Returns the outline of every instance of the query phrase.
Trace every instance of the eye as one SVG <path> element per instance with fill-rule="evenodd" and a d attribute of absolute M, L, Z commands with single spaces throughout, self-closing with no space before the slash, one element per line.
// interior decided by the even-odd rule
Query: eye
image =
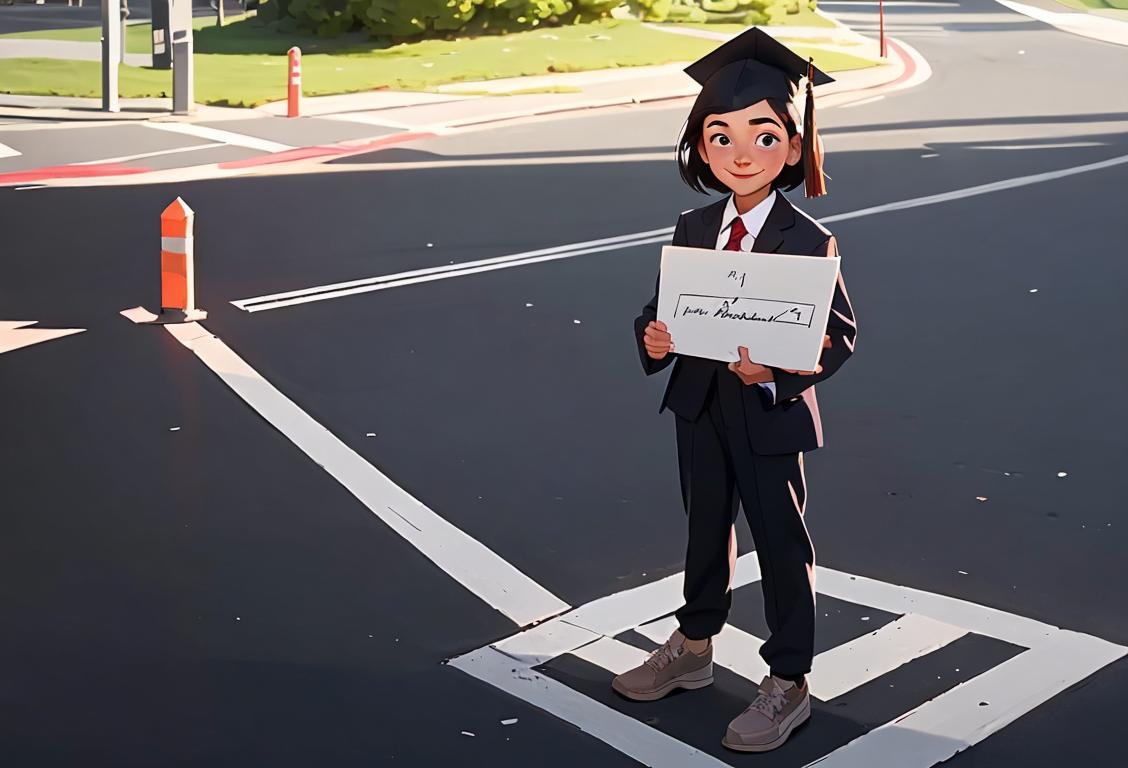
<path fill-rule="evenodd" d="M 764 133 L 756 138 L 756 145 L 763 148 L 771 148 L 782 141 L 772 133 Z"/>
<path fill-rule="evenodd" d="M 721 132 L 710 137 L 710 143 L 719 146 L 729 146 L 731 143 L 730 138 Z"/>

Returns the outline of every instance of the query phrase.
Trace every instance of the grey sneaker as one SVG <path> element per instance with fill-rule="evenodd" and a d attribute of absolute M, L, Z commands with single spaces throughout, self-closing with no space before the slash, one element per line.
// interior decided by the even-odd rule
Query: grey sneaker
<path fill-rule="evenodd" d="M 782 746 L 793 730 L 810 718 L 810 705 L 809 688 L 805 679 L 802 686 L 794 685 L 786 690 L 781 688 L 777 679 L 769 675 L 759 685 L 760 693 L 743 712 L 730 723 L 721 744 L 728 748 L 744 752 L 764 752 Z"/>
<path fill-rule="evenodd" d="M 697 689 L 713 683 L 713 670 L 712 665 L 713 647 L 710 641 L 705 652 L 700 655 L 688 650 L 683 644 L 685 637 L 676 629 L 669 639 L 649 655 L 642 664 L 615 677 L 612 684 L 614 690 L 628 699 L 639 701 L 651 701 L 659 699 L 678 688 Z"/>

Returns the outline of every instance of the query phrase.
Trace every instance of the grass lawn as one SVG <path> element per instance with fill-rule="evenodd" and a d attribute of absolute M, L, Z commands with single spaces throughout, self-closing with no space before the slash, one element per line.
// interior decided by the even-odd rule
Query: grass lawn
<path fill-rule="evenodd" d="M 772 15 L 768 23 L 772 25 L 789 26 L 801 26 L 831 28 L 835 27 L 834 23 L 825 17 L 809 9 L 804 2 L 800 2 L 800 11 L 795 14 L 778 13 Z M 721 31 L 731 30 L 735 32 L 743 30 L 746 25 L 734 23 L 677 22 L 685 26 Z M 1099 2 L 1102 0 L 1090 0 L 1094 2 Z"/>
<path fill-rule="evenodd" d="M 1068 7 L 1080 10 L 1099 10 L 1128 11 L 1128 0 L 1057 0 L 1057 2 Z"/>
<path fill-rule="evenodd" d="M 595 23 L 452 41 L 432 40 L 378 48 L 358 37 L 327 39 L 279 34 L 249 19 L 225 26 L 200 28 L 195 40 L 195 96 L 197 103 L 248 107 L 285 98 L 286 62 L 283 52 L 295 42 L 303 48 L 303 93 L 308 96 L 364 91 L 379 88 L 425 90 L 440 84 L 566 71 L 575 71 L 695 60 L 717 46 L 716 41 L 652 30 L 632 20 L 607 20 Z M 26 58 L 0 60 L 0 93 L 99 97 L 100 93 L 100 62 Z M 171 71 L 120 66 L 119 92 L 123 98 L 168 96 L 171 92 Z M 872 66 L 875 61 L 798 44 L 791 46 L 802 56 L 813 56 L 819 68 L 830 71 Z"/>

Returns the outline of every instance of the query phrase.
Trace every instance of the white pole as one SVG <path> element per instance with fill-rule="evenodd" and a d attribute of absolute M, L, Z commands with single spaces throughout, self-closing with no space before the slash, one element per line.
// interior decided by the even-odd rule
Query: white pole
<path fill-rule="evenodd" d="M 118 88 L 118 68 L 122 54 L 122 25 L 120 0 L 102 0 L 101 6 L 102 30 L 102 109 L 109 112 L 120 112 Z"/>

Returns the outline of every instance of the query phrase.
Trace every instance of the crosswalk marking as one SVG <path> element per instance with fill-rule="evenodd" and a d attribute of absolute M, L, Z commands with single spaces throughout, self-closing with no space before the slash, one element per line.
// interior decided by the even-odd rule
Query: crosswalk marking
<path fill-rule="evenodd" d="M 730 624 L 726 624 L 713 639 L 713 660 L 715 664 L 722 666 L 747 679 L 757 683 L 771 671 L 758 653 L 763 640 Z M 663 643 L 678 626 L 677 620 L 671 616 L 639 627 L 637 631 L 657 643 Z"/>
<path fill-rule="evenodd" d="M 917 614 L 906 615 L 872 632 L 819 654 L 814 660 L 809 681 L 812 695 L 824 701 L 832 699 L 898 668 L 904 664 L 939 649 L 967 634 L 967 630 Z"/>

